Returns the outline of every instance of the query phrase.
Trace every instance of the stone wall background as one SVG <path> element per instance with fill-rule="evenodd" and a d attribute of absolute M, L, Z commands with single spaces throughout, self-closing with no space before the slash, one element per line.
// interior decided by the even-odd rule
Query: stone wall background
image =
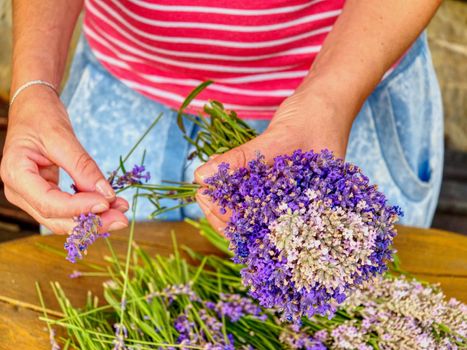
<path fill-rule="evenodd" d="M 467 151 L 467 1 L 444 1 L 428 28 L 428 37 L 433 59 L 443 94 L 445 118 L 445 132 L 447 144 L 450 148 Z"/>
<path fill-rule="evenodd" d="M 0 98 L 6 100 L 8 95 L 8 90 L 9 86 L 10 76 L 11 32 L 11 4 L 10 0 L 0 0 Z"/>
<path fill-rule="evenodd" d="M 434 62 L 443 93 L 445 116 L 445 130 L 447 144 L 450 148 L 467 152 L 467 1 L 453 0 L 445 0 L 441 6 L 438 12 L 428 27 L 428 34 Z M 7 100 L 9 93 L 11 38 L 11 0 L 0 0 L 0 99 Z"/>

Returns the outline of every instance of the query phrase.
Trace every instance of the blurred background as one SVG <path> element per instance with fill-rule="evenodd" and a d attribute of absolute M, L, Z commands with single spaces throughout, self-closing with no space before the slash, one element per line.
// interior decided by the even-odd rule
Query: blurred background
<path fill-rule="evenodd" d="M 445 133 L 446 147 L 443 183 L 438 207 L 434 218 L 433 227 L 459 232 L 467 235 L 467 1 L 453 0 L 445 0 L 441 6 L 438 12 L 428 27 L 428 36 L 434 62 L 443 94 L 445 117 Z M 0 147 L 3 147 L 7 124 L 9 88 L 11 70 L 11 0 L 0 0 Z M 8 203 L 5 198 L 0 183 L 0 242 L 25 236 L 31 234 L 37 234 L 38 230 L 37 223 L 25 213 Z M 73 48 L 79 35 L 79 28 L 76 29 L 73 41 Z"/>

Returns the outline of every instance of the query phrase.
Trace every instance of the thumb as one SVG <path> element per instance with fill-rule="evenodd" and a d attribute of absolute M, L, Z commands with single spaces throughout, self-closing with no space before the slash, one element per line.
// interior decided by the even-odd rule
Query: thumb
<path fill-rule="evenodd" d="M 265 156 L 267 162 L 271 162 L 273 158 L 281 153 L 279 150 L 284 148 L 285 144 L 281 146 L 281 142 L 269 132 L 266 132 L 250 141 L 223 154 L 211 157 L 209 161 L 195 170 L 195 181 L 200 184 L 204 184 L 206 179 L 217 173 L 219 165 L 223 163 L 227 163 L 230 165 L 230 169 L 235 169 L 245 167 L 250 160 L 256 158 L 258 152 Z"/>
<path fill-rule="evenodd" d="M 115 198 L 115 192 L 102 173 L 96 163 L 90 156 L 79 142 L 74 135 L 72 135 L 58 147 L 54 147 L 54 161 L 68 173 L 72 178 L 78 190 L 85 192 L 98 192 L 108 200 L 112 202 Z"/>

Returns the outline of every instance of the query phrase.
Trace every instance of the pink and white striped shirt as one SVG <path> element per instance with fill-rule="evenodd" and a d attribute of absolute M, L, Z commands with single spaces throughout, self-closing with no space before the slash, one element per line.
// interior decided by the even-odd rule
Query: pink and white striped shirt
<path fill-rule="evenodd" d="M 211 80 L 215 82 L 192 103 L 196 108 L 203 107 L 207 97 L 221 101 L 228 108 L 235 109 L 241 117 L 269 119 L 283 100 L 292 94 L 306 75 L 323 42 L 342 10 L 344 0 L 189 0 L 86 0 L 85 7 L 84 32 L 94 53 L 100 62 L 116 77 L 131 88 L 151 98 L 174 108 L 178 108 L 186 95 L 202 81 Z"/>

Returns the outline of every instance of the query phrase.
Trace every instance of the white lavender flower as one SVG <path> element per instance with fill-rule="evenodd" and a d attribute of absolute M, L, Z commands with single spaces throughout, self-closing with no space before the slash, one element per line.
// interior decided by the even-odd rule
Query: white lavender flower
<path fill-rule="evenodd" d="M 270 232 L 269 239 L 281 254 L 282 259 L 286 261 L 285 265 L 292 271 L 292 280 L 299 291 L 305 288 L 308 292 L 319 286 L 324 286 L 329 294 L 337 292 L 342 293 L 350 286 L 354 286 L 355 276 L 362 276 L 361 270 L 363 265 L 372 266 L 376 265 L 370 258 L 375 248 L 377 229 L 364 222 L 368 215 L 364 213 L 357 213 L 337 207 L 333 208 L 330 202 L 321 200 L 313 201 L 317 197 L 322 195 L 317 191 L 308 190 L 307 195 L 311 201 L 308 207 L 293 211 L 285 204 L 279 206 L 279 211 L 283 213 L 269 227 Z"/>

